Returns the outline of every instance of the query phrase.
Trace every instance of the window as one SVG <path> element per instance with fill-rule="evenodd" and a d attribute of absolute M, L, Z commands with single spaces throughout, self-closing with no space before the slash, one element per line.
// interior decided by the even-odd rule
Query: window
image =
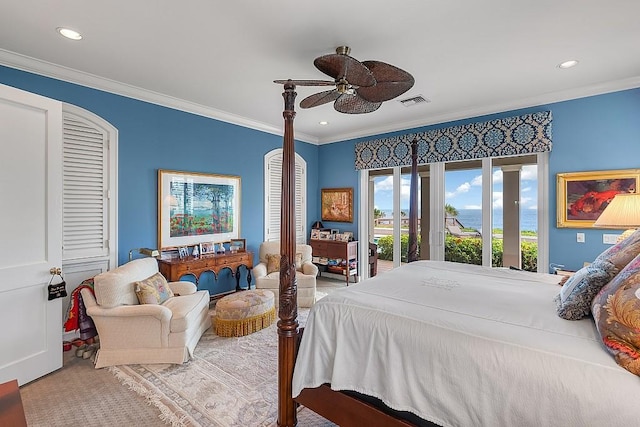
<path fill-rule="evenodd" d="M 280 239 L 281 188 L 282 174 L 282 149 L 275 149 L 265 155 L 265 241 L 272 241 Z M 306 243 L 307 238 L 306 225 L 306 162 L 300 155 L 296 153 L 295 162 L 295 207 L 296 229 L 296 242 L 302 244 Z"/>

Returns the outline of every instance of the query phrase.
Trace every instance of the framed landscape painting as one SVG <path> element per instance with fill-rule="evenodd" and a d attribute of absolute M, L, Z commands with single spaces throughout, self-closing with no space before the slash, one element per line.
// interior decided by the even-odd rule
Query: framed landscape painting
<path fill-rule="evenodd" d="M 636 193 L 640 182 L 640 169 L 566 173 L 557 174 L 557 228 L 590 228 L 617 193 Z"/>
<path fill-rule="evenodd" d="M 323 221 L 346 222 L 353 222 L 353 188 L 330 188 L 321 190 L 321 218 Z"/>
<path fill-rule="evenodd" d="M 162 249 L 169 249 L 192 244 L 225 242 L 240 236 L 240 176 L 234 176 L 184 172 L 165 170 L 158 170 L 158 247 Z"/>

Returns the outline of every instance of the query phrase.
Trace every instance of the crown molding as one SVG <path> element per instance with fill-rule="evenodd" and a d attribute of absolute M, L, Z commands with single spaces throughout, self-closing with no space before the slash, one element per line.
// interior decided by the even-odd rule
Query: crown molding
<path fill-rule="evenodd" d="M 631 78 L 607 82 L 561 91 L 549 93 L 534 97 L 526 98 L 515 102 L 490 105 L 429 117 L 428 119 L 397 123 L 392 126 L 383 126 L 375 128 L 369 128 L 363 132 L 347 133 L 333 136 L 329 139 L 320 139 L 317 144 L 321 145 L 388 133 L 428 126 L 508 111 L 539 106 L 576 99 L 636 88 L 640 88 L 640 76 Z"/>
<path fill-rule="evenodd" d="M 40 60 L 0 48 L 0 65 L 4 65 L 9 67 L 79 85 L 146 102 L 189 113 L 272 134 L 283 136 L 283 129 L 259 122 L 202 105 L 123 83 L 45 61 Z M 296 140 L 318 145 L 318 138 L 298 132 L 296 132 Z"/>

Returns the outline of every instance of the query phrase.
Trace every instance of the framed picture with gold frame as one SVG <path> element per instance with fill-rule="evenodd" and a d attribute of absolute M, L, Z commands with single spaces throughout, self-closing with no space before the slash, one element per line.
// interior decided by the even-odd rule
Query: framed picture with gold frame
<path fill-rule="evenodd" d="M 557 173 L 557 228 L 590 228 L 617 193 L 636 193 L 640 184 L 640 169 L 565 173 Z"/>
<path fill-rule="evenodd" d="M 237 176 L 174 171 L 168 170 L 158 170 L 158 248 L 167 249 L 209 242 L 214 243 L 226 242 L 233 238 L 238 238 L 240 234 L 240 198 L 241 178 Z"/>
<path fill-rule="evenodd" d="M 230 251 L 233 252 L 245 252 L 246 250 L 246 239 L 231 239 L 230 242 Z"/>
<path fill-rule="evenodd" d="M 353 222 L 353 188 L 327 188 L 321 190 L 321 218 L 323 221 L 344 222 Z"/>

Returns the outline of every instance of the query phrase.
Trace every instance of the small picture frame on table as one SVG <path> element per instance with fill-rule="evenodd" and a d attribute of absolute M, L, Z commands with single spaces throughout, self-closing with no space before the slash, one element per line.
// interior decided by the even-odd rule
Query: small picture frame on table
<path fill-rule="evenodd" d="M 312 229 L 310 238 L 313 239 L 319 239 L 320 237 L 320 230 L 318 229 Z"/>
<path fill-rule="evenodd" d="M 230 250 L 232 253 L 239 252 L 245 252 L 246 250 L 246 239 L 231 239 L 230 242 Z"/>
<path fill-rule="evenodd" d="M 186 247 L 178 247 L 178 253 L 179 259 L 185 259 L 187 256 L 188 258 L 188 248 Z"/>
<path fill-rule="evenodd" d="M 200 243 L 200 255 L 206 255 L 213 254 L 215 253 L 214 244 L 213 242 L 203 242 L 205 243 Z"/>

